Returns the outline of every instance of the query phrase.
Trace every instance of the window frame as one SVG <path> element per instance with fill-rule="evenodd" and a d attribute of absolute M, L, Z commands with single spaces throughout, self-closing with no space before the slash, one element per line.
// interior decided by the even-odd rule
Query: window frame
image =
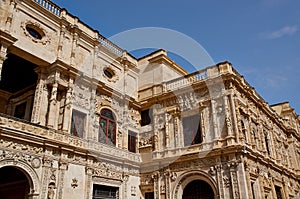
<path fill-rule="evenodd" d="M 182 125 L 183 133 L 184 143 L 183 143 L 185 147 L 194 145 L 203 143 L 203 138 L 201 126 L 201 115 L 199 114 L 194 114 L 188 116 L 182 117 Z M 186 132 L 188 131 L 184 130 L 188 128 L 185 128 L 185 120 L 189 120 L 186 122 L 191 122 L 195 125 L 186 125 L 190 127 L 191 126 L 197 126 L 197 131 L 190 131 Z M 189 140 L 187 140 L 188 137 L 192 137 L 191 143 L 189 143 Z M 198 125 L 197 123 L 198 121 Z M 189 130 L 191 130 L 190 128 Z"/>
<path fill-rule="evenodd" d="M 98 142 L 105 144 L 112 145 L 116 146 L 116 138 L 117 126 L 117 122 L 116 117 L 114 113 L 111 109 L 105 108 L 103 108 L 100 112 L 99 126 L 98 137 Z M 109 139 L 109 128 L 112 123 L 114 130 L 113 135 L 113 139 L 112 141 L 110 137 Z M 105 142 L 103 141 L 104 135 L 102 138 L 102 134 L 101 130 L 103 130 L 101 123 L 103 121 L 105 121 Z M 103 111 L 107 111 L 111 114 L 112 118 L 109 117 L 101 113 L 105 112 Z"/>
<path fill-rule="evenodd" d="M 133 131 L 129 130 L 128 131 L 128 137 L 127 135 L 128 139 L 128 151 L 133 152 L 131 153 L 136 153 L 137 151 L 136 146 L 137 148 L 137 133 Z M 132 146 L 132 142 L 133 140 L 133 144 Z"/>
<path fill-rule="evenodd" d="M 86 121 L 87 114 L 76 109 L 72 109 L 71 121 L 70 134 L 72 135 L 80 138 L 84 138 L 85 135 Z M 75 123 L 77 122 L 74 122 L 74 113 L 78 114 L 78 116 L 83 116 L 82 121 L 82 126 L 81 130 L 82 130 L 81 134 L 78 134 L 76 128 Z M 74 133 L 74 128 L 75 126 L 76 133 Z"/>

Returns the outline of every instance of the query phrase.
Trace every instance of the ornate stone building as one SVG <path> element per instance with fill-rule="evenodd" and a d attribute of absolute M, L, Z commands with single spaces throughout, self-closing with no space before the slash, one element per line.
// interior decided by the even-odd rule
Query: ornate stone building
<path fill-rule="evenodd" d="M 19 199 L 23 198 L 42 199 L 80 198 L 160 199 L 227 198 L 242 199 L 284 199 L 300 197 L 300 119 L 287 102 L 271 106 L 262 99 L 259 95 L 232 66 L 229 62 L 220 63 L 190 74 L 168 57 L 166 51 L 160 50 L 138 59 L 117 46 L 65 10 L 47 0 L 0 0 L 0 69 L 1 73 L 0 90 L 0 199 Z"/>

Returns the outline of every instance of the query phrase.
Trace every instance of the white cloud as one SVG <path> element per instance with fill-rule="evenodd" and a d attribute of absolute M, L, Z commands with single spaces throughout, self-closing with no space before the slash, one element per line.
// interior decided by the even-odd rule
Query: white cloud
<path fill-rule="evenodd" d="M 294 34 L 298 31 L 298 27 L 295 25 L 293 26 L 286 26 L 278 30 L 268 33 L 262 34 L 263 38 L 268 39 L 277 39 L 285 36 L 289 36 Z"/>

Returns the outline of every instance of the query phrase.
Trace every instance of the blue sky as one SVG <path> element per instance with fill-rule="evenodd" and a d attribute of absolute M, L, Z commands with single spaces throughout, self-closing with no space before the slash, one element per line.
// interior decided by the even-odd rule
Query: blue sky
<path fill-rule="evenodd" d="M 237 0 L 218 1 L 214 0 L 188 0 L 184 1 L 172 0 L 154 0 L 150 1 L 136 0 L 121 1 L 105 0 L 74 0 L 70 1 L 54 0 L 56 4 L 67 9 L 72 14 L 79 17 L 83 21 L 106 37 L 110 37 L 121 32 L 135 28 L 148 27 L 161 27 L 178 31 L 192 38 L 202 45 L 216 63 L 229 60 L 234 66 L 269 104 L 273 104 L 285 101 L 289 101 L 292 107 L 300 114 L 300 14 L 300 0 L 255 0 L 251 1 Z"/>

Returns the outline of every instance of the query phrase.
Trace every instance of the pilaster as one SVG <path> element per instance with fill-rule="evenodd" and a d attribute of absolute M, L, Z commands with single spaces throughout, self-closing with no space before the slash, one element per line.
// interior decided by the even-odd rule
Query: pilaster
<path fill-rule="evenodd" d="M 56 81 L 52 86 L 52 90 L 50 96 L 49 112 L 48 115 L 48 127 L 53 128 L 55 127 L 56 113 L 57 106 L 56 108 L 57 102 L 57 94 L 58 84 Z"/>
<path fill-rule="evenodd" d="M 71 102 L 73 87 L 74 80 L 71 78 L 69 78 L 68 88 L 67 91 L 66 96 L 66 100 L 64 109 L 63 120 L 62 130 L 64 133 L 68 133 L 71 119 L 72 114 L 71 111 Z"/>

